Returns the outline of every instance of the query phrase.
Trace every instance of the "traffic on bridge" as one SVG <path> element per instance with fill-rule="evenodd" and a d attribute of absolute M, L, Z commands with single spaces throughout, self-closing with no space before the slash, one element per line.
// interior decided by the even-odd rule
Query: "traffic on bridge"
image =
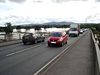
<path fill-rule="evenodd" d="M 100 1 L 98 0 L 0 0 L 0 75 L 100 75 Z"/>

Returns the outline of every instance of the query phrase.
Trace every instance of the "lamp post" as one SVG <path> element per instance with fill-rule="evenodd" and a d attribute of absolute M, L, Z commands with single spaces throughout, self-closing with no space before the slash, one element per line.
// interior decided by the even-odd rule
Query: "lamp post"
<path fill-rule="evenodd" d="M 91 14 L 89 17 L 88 15 L 85 19 L 85 23 L 87 23 L 88 19 L 95 18 L 97 16 L 95 15 L 92 16 Z"/>
<path fill-rule="evenodd" d="M 5 41 L 7 40 L 6 37 L 6 23 L 4 24 L 5 26 L 4 32 L 5 31 L 4 37 Z"/>
<path fill-rule="evenodd" d="M 87 16 L 85 19 L 85 23 L 87 23 L 88 19 L 92 18 L 92 16 Z"/>

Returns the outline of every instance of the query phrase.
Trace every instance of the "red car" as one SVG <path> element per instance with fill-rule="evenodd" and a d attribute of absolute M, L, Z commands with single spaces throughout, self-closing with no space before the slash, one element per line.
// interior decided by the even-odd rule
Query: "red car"
<path fill-rule="evenodd" d="M 58 46 L 62 46 L 67 43 L 68 39 L 68 35 L 67 37 L 66 32 L 54 32 L 52 33 L 51 34 L 51 35 L 48 39 L 48 46 L 57 45 Z"/>

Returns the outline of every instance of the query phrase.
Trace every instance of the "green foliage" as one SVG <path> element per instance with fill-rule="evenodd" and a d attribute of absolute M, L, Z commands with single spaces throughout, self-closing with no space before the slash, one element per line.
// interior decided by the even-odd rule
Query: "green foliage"
<path fill-rule="evenodd" d="M 10 22 L 9 22 L 5 24 L 7 25 L 6 26 L 4 30 L 6 34 L 9 34 L 13 32 L 13 29 Z"/>
<path fill-rule="evenodd" d="M 5 32 L 5 27 L 0 27 L 0 32 Z"/>
<path fill-rule="evenodd" d="M 16 26 L 16 29 L 21 29 L 23 27 L 19 26 Z"/>
<path fill-rule="evenodd" d="M 35 30 L 40 30 L 42 28 L 50 28 L 54 27 L 59 28 L 68 28 L 70 26 L 68 25 L 44 25 L 40 24 L 42 25 L 25 25 L 21 26 L 21 25 L 15 27 L 16 29 L 20 29 L 23 28 L 27 30 L 33 28 L 35 28 Z"/>
<path fill-rule="evenodd" d="M 28 30 L 32 27 L 27 26 L 23 27 L 27 30 Z"/>
<path fill-rule="evenodd" d="M 99 41 L 100 43 L 100 24 L 82 24 L 81 27 L 84 28 L 90 28 L 93 32 L 93 33 L 97 35 Z"/>
<path fill-rule="evenodd" d="M 81 24 L 81 28 L 89 28 L 93 30 L 96 30 L 100 32 L 100 24 Z"/>
<path fill-rule="evenodd" d="M 41 27 L 39 26 L 35 26 L 35 30 L 41 30 Z"/>

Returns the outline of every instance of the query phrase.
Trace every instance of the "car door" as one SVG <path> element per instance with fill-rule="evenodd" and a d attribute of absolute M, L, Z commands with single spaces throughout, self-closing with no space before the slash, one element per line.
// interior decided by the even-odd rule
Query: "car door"
<path fill-rule="evenodd" d="M 66 33 L 65 36 L 65 43 L 67 43 L 68 37 Z"/>
<path fill-rule="evenodd" d="M 68 39 L 67 36 L 66 32 L 65 34 L 64 32 L 63 37 L 64 43 L 66 43 Z"/>
<path fill-rule="evenodd" d="M 39 42 L 42 41 L 42 38 L 40 34 L 37 34 L 37 38 Z"/>

